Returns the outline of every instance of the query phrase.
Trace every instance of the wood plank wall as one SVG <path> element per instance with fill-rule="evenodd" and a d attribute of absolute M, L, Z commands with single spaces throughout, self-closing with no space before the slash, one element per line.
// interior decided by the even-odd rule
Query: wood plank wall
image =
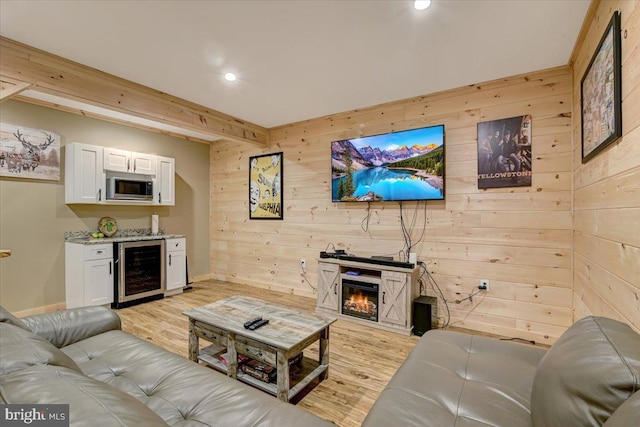
<path fill-rule="evenodd" d="M 574 140 L 573 166 L 574 204 L 574 320 L 593 314 L 615 318 L 630 324 L 636 330 L 640 332 L 640 3 L 636 1 L 601 1 L 596 7 L 593 19 L 587 23 L 588 30 L 574 51 L 573 88 Z M 622 37 L 622 101 L 623 137 L 585 164 L 581 162 L 580 81 L 615 9 L 621 11 Z"/>
<path fill-rule="evenodd" d="M 474 291 L 482 278 L 492 280 L 488 295 L 474 297 L 472 302 L 450 303 L 452 324 L 470 329 L 550 343 L 573 322 L 572 303 L 571 130 L 572 75 L 570 67 L 565 66 L 468 86 L 448 91 L 291 124 L 270 130 L 270 150 L 224 141 L 213 144 L 211 151 L 211 270 L 213 278 L 316 297 L 306 279 L 316 287 L 317 255 L 330 244 L 359 255 L 398 253 L 403 246 L 398 203 L 372 203 L 368 232 L 361 229 L 367 206 L 363 204 L 335 204 L 330 201 L 330 141 L 439 124 L 446 126 L 446 202 L 427 202 L 425 217 L 424 204 L 404 203 L 405 218 L 410 221 L 417 209 L 417 217 L 413 237 L 417 239 L 426 220 L 424 239 L 417 248 L 418 259 L 424 261 L 449 301 L 460 300 Z M 477 122 L 532 114 L 533 185 L 528 187 L 482 190 L 477 189 Z M 248 156 L 278 151 L 284 151 L 284 221 L 248 220 Z M 307 275 L 302 275 L 300 258 L 307 259 Z"/>

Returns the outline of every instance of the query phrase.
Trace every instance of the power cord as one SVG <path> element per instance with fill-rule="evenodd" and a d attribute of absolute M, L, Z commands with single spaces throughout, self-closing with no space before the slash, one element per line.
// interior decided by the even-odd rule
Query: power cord
<path fill-rule="evenodd" d="M 317 290 L 311 283 L 308 279 L 306 275 L 307 274 L 306 271 L 305 267 L 301 265 L 302 275 L 303 279 L 307 282 L 308 286 L 312 289 L 314 293 L 317 293 Z"/>
<path fill-rule="evenodd" d="M 369 228 L 369 224 L 371 215 L 371 206 L 370 202 L 367 202 L 367 212 L 365 218 L 363 219 L 361 223 L 361 227 L 364 232 L 368 232 Z"/>
<path fill-rule="evenodd" d="M 446 312 L 446 316 L 443 320 L 443 323 L 440 329 L 444 329 L 449 326 L 451 318 L 448 302 L 439 286 L 435 280 L 428 271 L 426 267 L 427 264 L 419 260 L 418 264 L 421 268 L 422 272 L 418 280 L 422 283 L 423 279 L 426 278 L 426 280 L 429 284 L 436 297 L 441 299 L 444 305 Z"/>
<path fill-rule="evenodd" d="M 455 304 L 459 304 L 467 300 L 468 300 L 471 302 L 473 302 L 473 297 L 477 295 L 484 290 L 478 289 L 477 291 L 472 294 L 471 294 L 465 298 L 459 300 L 455 300 Z"/>

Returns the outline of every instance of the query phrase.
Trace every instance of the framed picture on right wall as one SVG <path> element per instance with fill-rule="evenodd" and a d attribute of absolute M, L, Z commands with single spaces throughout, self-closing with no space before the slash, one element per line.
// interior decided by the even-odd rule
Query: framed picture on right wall
<path fill-rule="evenodd" d="M 582 161 L 583 164 L 622 136 L 621 87 L 621 33 L 620 14 L 617 10 L 612 17 L 589 64 L 581 82 Z"/>

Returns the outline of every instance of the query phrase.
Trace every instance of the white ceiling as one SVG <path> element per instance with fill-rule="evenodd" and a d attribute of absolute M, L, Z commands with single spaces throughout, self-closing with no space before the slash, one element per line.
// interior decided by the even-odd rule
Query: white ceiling
<path fill-rule="evenodd" d="M 260 125 L 270 127 L 561 65 L 567 64 L 589 4 L 587 0 L 435 0 L 429 10 L 417 11 L 410 0 L 380 1 L 84 1 L 22 1 L 1 0 L 0 5 L 0 35 Z M 228 71 L 236 72 L 238 80 L 230 84 L 221 77 Z"/>

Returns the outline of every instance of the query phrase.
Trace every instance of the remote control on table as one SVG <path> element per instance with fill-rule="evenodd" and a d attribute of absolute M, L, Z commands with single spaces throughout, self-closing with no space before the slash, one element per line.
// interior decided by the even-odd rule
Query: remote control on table
<path fill-rule="evenodd" d="M 267 319 L 263 319 L 249 326 L 248 330 L 255 330 L 269 323 L 269 320 Z"/>
<path fill-rule="evenodd" d="M 250 320 L 244 323 L 243 325 L 245 329 L 249 329 L 251 325 L 252 325 L 262 320 L 262 317 L 257 317 L 255 318 Z"/>

